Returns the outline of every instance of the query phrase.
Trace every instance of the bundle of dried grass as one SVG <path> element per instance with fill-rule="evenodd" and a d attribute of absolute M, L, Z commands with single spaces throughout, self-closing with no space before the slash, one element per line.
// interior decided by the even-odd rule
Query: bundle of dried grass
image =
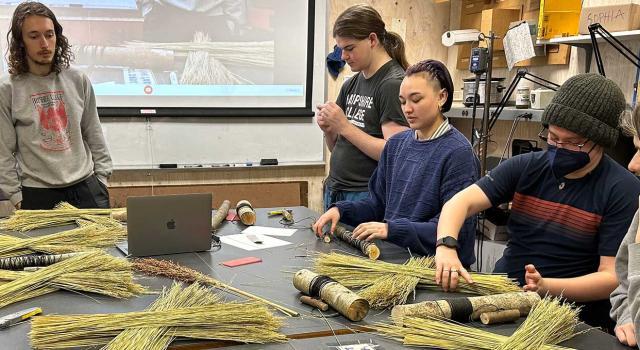
<path fill-rule="evenodd" d="M 408 296 L 417 287 L 434 290 L 441 290 L 440 286 L 435 283 L 435 262 L 433 257 L 410 258 L 404 265 L 396 264 L 332 252 L 332 253 L 320 253 L 315 256 L 314 269 L 317 273 L 331 277 L 346 287 L 364 289 L 359 292 L 374 308 L 382 308 L 405 303 Z M 457 289 L 461 292 L 478 295 L 484 295 L 514 292 L 521 290 L 514 282 L 503 275 L 497 275 L 472 273 L 474 284 L 466 284 L 462 280 Z"/>
<path fill-rule="evenodd" d="M 517 350 L 538 349 L 542 347 L 546 344 L 557 344 L 571 338 L 576 334 L 575 329 L 579 323 L 578 310 L 574 308 L 571 304 L 563 303 L 559 298 L 547 297 L 533 307 L 528 317 L 513 334 L 508 340 L 502 343 L 494 349 L 499 350 Z"/>
<path fill-rule="evenodd" d="M 133 268 L 138 271 L 148 275 L 162 276 L 187 283 L 199 283 L 240 296 L 248 298 L 267 305 L 276 309 L 289 316 L 299 316 L 299 313 L 295 311 L 260 297 L 234 287 L 224 283 L 200 272 L 173 262 L 154 259 L 152 258 L 147 258 L 143 259 L 136 259 L 133 263 Z"/>
<path fill-rule="evenodd" d="M 0 270 L 0 279 L 7 282 L 0 285 L 0 308 L 22 300 L 52 292 L 61 289 L 82 292 L 88 292 L 105 295 L 117 298 L 129 298 L 147 292 L 144 287 L 134 282 L 131 264 L 125 259 L 114 257 L 101 251 L 94 251 L 81 254 L 47 267 L 38 270 L 34 272 L 21 272 Z"/>
<path fill-rule="evenodd" d="M 359 295 L 368 300 L 373 309 L 384 309 L 396 305 L 405 303 L 411 293 L 414 292 L 417 286 L 420 281 L 420 277 L 403 274 L 386 274 L 376 279 L 373 284 L 359 291 Z M 411 258 L 406 264 L 406 266 L 421 270 L 430 269 L 432 261 L 430 259 L 418 258 Z"/>
<path fill-rule="evenodd" d="M 180 83 L 186 85 L 210 85 L 214 84 L 223 85 L 254 84 L 252 82 L 234 73 L 225 66 L 222 62 L 206 51 L 191 51 L 188 54 L 180 80 Z M 194 38 L 194 42 L 209 42 L 208 37 L 199 31 Z"/>
<path fill-rule="evenodd" d="M 185 289 L 177 283 L 152 304 L 146 311 L 117 314 L 43 316 L 34 318 L 30 335 L 32 346 L 37 349 L 57 349 L 108 344 L 102 349 L 153 350 L 166 349 L 176 337 L 196 339 L 223 340 L 247 343 L 266 343 L 286 341 L 286 337 L 278 332 L 282 322 L 279 318 L 274 317 L 265 307 L 254 302 L 239 302 L 222 303 L 219 297 L 200 285 L 195 283 Z"/>
<path fill-rule="evenodd" d="M 470 349 L 483 350 L 506 349 L 529 350 L 537 349 L 552 350 L 569 349 L 555 344 L 565 341 L 578 334 L 575 329 L 578 324 L 578 311 L 568 304 L 563 304 L 559 299 L 549 297 L 544 299 L 535 306 L 524 323 L 509 337 L 492 333 L 482 329 L 477 329 L 448 320 L 434 317 L 422 318 L 409 317 L 405 321 L 403 326 L 392 324 L 378 323 L 372 327 L 384 336 L 401 342 L 407 346 L 431 347 L 440 349 L 465 350 Z"/>
<path fill-rule="evenodd" d="M 189 52 L 203 51 L 208 53 L 213 57 L 226 64 L 260 67 L 273 67 L 275 60 L 274 41 L 252 42 L 212 42 L 208 41 L 192 42 L 158 43 L 137 41 L 125 42 L 125 47 L 140 49 L 157 49 L 170 50 L 174 51 L 176 55 L 188 55 Z"/>
<path fill-rule="evenodd" d="M 126 229 L 121 225 L 102 225 L 85 221 L 80 221 L 80 227 L 75 229 L 51 234 L 38 237 L 25 238 L 6 235 L 0 235 L 0 258 L 24 255 L 37 252 L 51 254 L 59 254 L 85 251 L 102 248 L 112 247 L 119 241 L 126 239 L 127 235 Z"/>
<path fill-rule="evenodd" d="M 123 213 L 126 222 L 126 208 L 104 209 L 79 209 L 65 202 L 60 202 L 54 209 L 48 210 L 18 210 L 11 216 L 4 220 L 0 221 L 0 230 L 10 230 L 23 232 L 40 228 L 60 226 L 74 224 L 78 224 L 83 221 L 87 221 L 106 226 L 122 226 L 116 219 L 122 217 Z"/>

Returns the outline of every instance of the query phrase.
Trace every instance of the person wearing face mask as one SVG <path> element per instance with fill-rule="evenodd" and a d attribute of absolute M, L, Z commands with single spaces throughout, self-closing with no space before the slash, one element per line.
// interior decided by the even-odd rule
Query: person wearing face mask
<path fill-rule="evenodd" d="M 354 226 L 353 237 L 364 240 L 383 239 L 421 255 L 434 255 L 436 246 L 436 230 L 442 205 L 459 191 L 472 184 L 478 177 L 479 163 L 468 140 L 452 126 L 444 115 L 452 105 L 454 86 L 445 64 L 435 60 L 424 60 L 408 68 L 400 86 L 399 100 L 411 129 L 395 135 L 388 140 L 369 184 L 369 198 L 353 201 L 347 200 L 337 202 L 313 224 L 313 231 L 320 236 L 324 226 L 330 223 L 332 233 L 338 221 Z M 476 260 L 473 251 L 476 218 L 468 218 L 461 229 L 458 250 L 463 264 L 468 267 Z"/>
<path fill-rule="evenodd" d="M 638 230 L 640 213 L 637 211 L 616 256 L 615 269 L 619 284 L 617 288 L 611 293 L 610 299 L 612 306 L 610 316 L 616 323 L 615 334 L 620 342 L 626 345 L 634 347 L 638 345 L 636 335 L 640 329 L 640 231 Z M 626 113 L 622 120 L 622 128 L 626 135 L 632 136 L 636 152 L 628 165 L 628 170 L 640 177 L 640 140 L 638 136 L 640 132 L 640 108 L 636 107 L 632 114 Z"/>
<path fill-rule="evenodd" d="M 437 229 L 438 240 L 456 240 L 464 219 L 490 207 L 512 201 L 511 213 L 507 226 L 509 240 L 502 258 L 496 263 L 495 272 L 505 273 L 519 282 L 524 290 L 564 297 L 583 306 L 580 316 L 583 321 L 611 332 L 614 325 L 608 315 L 610 310 L 609 295 L 618 285 L 614 268 L 615 255 L 634 214 L 638 207 L 640 181 L 634 176 L 604 153 L 603 148 L 614 146 L 619 135 L 619 119 L 625 107 L 625 96 L 614 82 L 597 74 L 579 74 L 567 80 L 557 92 L 549 106 L 543 111 L 542 124 L 546 129 L 539 136 L 548 143 L 548 151 L 523 154 L 505 161 L 477 182 L 456 195 L 444 205 Z M 470 276 L 463 269 L 456 250 L 440 244 L 436 251 L 436 282 L 448 290 L 457 288 L 459 275 L 472 284 Z"/>

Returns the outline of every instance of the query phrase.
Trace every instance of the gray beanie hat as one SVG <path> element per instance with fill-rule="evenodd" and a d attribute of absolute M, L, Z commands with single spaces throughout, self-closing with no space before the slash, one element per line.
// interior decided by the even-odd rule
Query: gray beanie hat
<path fill-rule="evenodd" d="M 624 95 L 620 89 L 613 81 L 595 73 L 577 74 L 567 80 L 557 91 L 550 104 L 544 111 L 542 117 L 542 124 L 546 127 L 551 124 L 571 131 L 587 138 L 599 145 L 606 147 L 611 147 L 615 146 L 619 133 L 618 129 L 620 116 L 625 108 L 626 101 Z"/>

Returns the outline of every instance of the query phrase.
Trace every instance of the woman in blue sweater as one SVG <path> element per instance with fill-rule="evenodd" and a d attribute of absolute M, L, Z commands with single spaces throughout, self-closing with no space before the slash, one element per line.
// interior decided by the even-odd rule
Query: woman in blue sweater
<path fill-rule="evenodd" d="M 478 162 L 467 139 L 449 123 L 443 112 L 447 112 L 451 107 L 454 88 L 449 72 L 442 62 L 434 60 L 424 60 L 408 68 L 400 89 L 400 100 L 404 114 L 411 128 L 390 138 L 383 151 L 376 170 L 369 182 L 370 197 L 361 200 L 337 202 L 317 220 L 313 227 L 315 234 L 321 235 L 324 226 L 330 222 L 332 234 L 338 221 L 355 227 L 354 237 L 367 240 L 382 239 L 406 248 L 415 254 L 434 255 L 437 244 L 456 246 L 463 265 L 469 266 L 476 260 L 473 252 L 475 219 L 468 219 L 457 241 L 436 242 L 436 230 L 442 206 L 456 193 L 475 182 L 478 177 Z"/>

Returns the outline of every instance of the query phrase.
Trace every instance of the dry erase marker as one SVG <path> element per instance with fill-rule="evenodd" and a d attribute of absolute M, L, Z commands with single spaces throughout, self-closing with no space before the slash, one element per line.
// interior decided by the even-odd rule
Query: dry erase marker
<path fill-rule="evenodd" d="M 0 329 L 4 329 L 26 320 L 38 314 L 42 313 L 42 309 L 38 307 L 34 307 L 13 313 L 0 318 Z"/>

